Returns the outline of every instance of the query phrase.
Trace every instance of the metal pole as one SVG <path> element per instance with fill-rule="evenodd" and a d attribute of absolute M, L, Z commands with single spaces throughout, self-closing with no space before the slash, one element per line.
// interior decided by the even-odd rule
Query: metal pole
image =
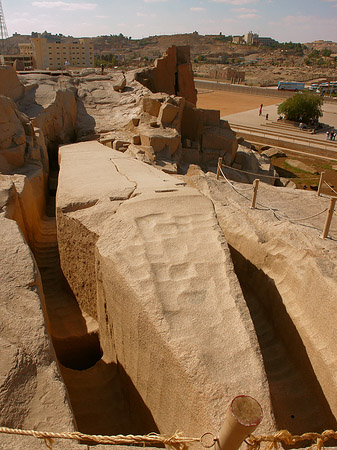
<path fill-rule="evenodd" d="M 259 179 L 255 179 L 253 183 L 253 196 L 251 206 L 252 209 L 255 209 L 256 200 L 257 196 L 258 189 L 260 180 Z"/>
<path fill-rule="evenodd" d="M 317 195 L 320 196 L 321 192 L 321 190 L 323 179 L 325 172 L 321 172 L 320 177 L 319 185 L 318 188 Z"/>
<path fill-rule="evenodd" d="M 337 197 L 331 197 L 330 199 L 330 203 L 323 232 L 322 237 L 322 239 L 325 239 L 328 235 L 334 210 L 337 198 Z"/>
<path fill-rule="evenodd" d="M 219 435 L 215 442 L 215 450 L 238 450 L 244 440 L 255 430 L 262 420 L 263 414 L 260 404 L 253 398 L 249 396 L 241 395 L 233 399 L 227 411 L 225 420 L 220 430 Z"/>
<path fill-rule="evenodd" d="M 223 158 L 221 157 L 220 156 L 218 160 L 217 173 L 217 180 L 219 179 L 221 166 L 222 166 L 222 162 Z"/>

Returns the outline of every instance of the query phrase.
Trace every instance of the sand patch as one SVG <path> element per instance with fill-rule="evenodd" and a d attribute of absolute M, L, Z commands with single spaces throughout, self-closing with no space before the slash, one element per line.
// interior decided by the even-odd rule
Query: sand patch
<path fill-rule="evenodd" d="M 255 108 L 259 108 L 262 103 L 265 106 L 281 103 L 279 98 L 238 93 L 223 91 L 218 91 L 202 90 L 198 89 L 197 102 L 197 107 L 200 108 L 221 110 L 220 111 L 221 116 L 247 111 Z"/>

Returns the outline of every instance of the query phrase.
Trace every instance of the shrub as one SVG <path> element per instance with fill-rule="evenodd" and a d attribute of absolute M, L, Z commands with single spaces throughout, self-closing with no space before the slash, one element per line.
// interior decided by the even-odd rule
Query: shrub
<path fill-rule="evenodd" d="M 321 105 L 322 107 L 323 99 L 319 95 L 308 93 L 297 93 L 279 105 L 278 110 L 278 114 L 284 114 L 286 119 L 294 121 L 298 121 L 302 115 L 302 122 L 307 123 L 314 119 L 321 117 L 323 115 Z"/>

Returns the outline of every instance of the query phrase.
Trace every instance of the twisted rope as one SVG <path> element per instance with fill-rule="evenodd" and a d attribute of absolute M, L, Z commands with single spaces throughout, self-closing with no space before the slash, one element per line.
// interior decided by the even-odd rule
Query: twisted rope
<path fill-rule="evenodd" d="M 304 221 L 318 216 L 322 214 L 328 210 L 328 207 L 323 210 L 310 216 L 309 216 L 302 218 L 290 218 L 284 213 L 279 212 L 273 209 L 269 206 L 263 204 L 259 202 L 255 202 L 258 203 L 256 204 L 272 212 L 279 221 L 279 217 L 289 220 L 291 222 Z M 241 195 L 242 195 L 241 192 L 243 192 L 247 190 L 251 190 L 252 188 L 241 190 L 237 189 L 227 178 L 220 167 L 220 171 L 222 175 L 226 181 L 235 191 Z M 244 196 L 247 200 L 249 200 L 248 198 Z"/>
<path fill-rule="evenodd" d="M 312 441 L 315 443 L 310 447 L 316 446 L 317 450 L 324 448 L 324 443 L 330 439 L 337 439 L 337 432 L 333 430 L 327 430 L 320 434 L 311 432 L 300 435 L 292 435 L 289 431 L 285 430 L 281 430 L 273 435 L 269 435 L 257 436 L 250 435 L 247 439 L 248 444 L 252 450 L 259 450 L 262 443 L 267 443 L 266 448 L 267 450 L 276 449 L 278 444 L 283 444 L 291 446 L 304 441 Z"/>
<path fill-rule="evenodd" d="M 275 176 L 273 176 L 261 174 L 259 174 L 252 172 L 247 171 L 240 169 L 235 168 L 224 164 L 221 165 L 226 168 L 234 170 L 238 172 L 247 174 L 252 175 L 256 177 L 261 177 L 273 179 L 275 180 L 275 179 L 279 177 Z M 315 180 L 317 178 L 316 176 Z"/>
<path fill-rule="evenodd" d="M 52 450 L 53 439 L 67 439 L 83 441 L 94 443 L 115 445 L 136 444 L 164 444 L 179 449 L 187 450 L 187 444 L 196 443 L 200 443 L 206 448 L 213 446 L 203 444 L 202 439 L 208 432 L 199 438 L 188 437 L 184 437 L 180 431 L 171 436 L 152 433 L 143 436 L 139 435 L 117 435 L 113 436 L 95 435 L 88 435 L 77 431 L 73 432 L 64 432 L 58 433 L 54 432 L 31 430 L 14 429 L 6 427 L 0 427 L 0 433 L 16 435 L 32 436 L 39 439 L 44 439 L 47 447 Z M 325 442 L 331 439 L 337 440 L 337 432 L 333 430 L 326 430 L 320 434 L 313 432 L 305 433 L 301 435 L 292 435 L 288 430 L 282 430 L 272 435 L 266 435 L 258 436 L 250 435 L 245 441 L 251 448 L 251 450 L 260 450 L 261 444 L 266 443 L 266 450 L 277 449 L 277 444 L 285 444 L 289 446 L 297 444 L 298 442 L 313 441 L 314 443 L 311 448 L 316 445 L 317 450 L 323 450 Z M 219 439 L 213 436 L 214 443 Z"/>
<path fill-rule="evenodd" d="M 234 185 L 226 176 L 220 166 L 220 171 L 226 182 L 238 193 L 252 190 L 254 188 L 251 186 L 248 188 L 243 189 L 239 189 L 235 186 Z"/>
<path fill-rule="evenodd" d="M 332 191 L 337 195 L 337 191 L 335 191 L 324 179 L 323 181 L 330 189 Z"/>
<path fill-rule="evenodd" d="M 58 433 L 54 432 L 30 430 L 14 429 L 6 427 L 0 427 L 0 433 L 18 435 L 31 436 L 40 439 L 44 439 L 48 448 L 52 449 L 52 443 L 54 439 L 63 439 L 78 440 L 93 443 L 116 445 L 137 444 L 148 444 L 152 445 L 157 444 L 163 444 L 173 447 L 178 450 L 187 450 L 187 445 L 196 442 L 200 442 L 201 438 L 184 437 L 181 432 L 177 432 L 172 435 L 160 435 L 155 433 L 151 433 L 146 435 L 117 435 L 113 436 L 99 435 L 89 435 L 77 431 L 71 432 L 64 432 Z"/>
<path fill-rule="evenodd" d="M 290 221 L 302 221 L 316 217 L 322 214 L 328 210 L 328 208 L 325 208 L 325 209 L 317 213 L 310 216 L 309 216 L 302 218 L 297 219 L 289 218 L 286 214 L 280 213 L 279 213 L 282 217 L 282 215 Z"/>

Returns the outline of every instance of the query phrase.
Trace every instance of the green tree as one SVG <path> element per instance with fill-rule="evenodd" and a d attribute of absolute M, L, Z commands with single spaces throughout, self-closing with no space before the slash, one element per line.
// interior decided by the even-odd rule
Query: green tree
<path fill-rule="evenodd" d="M 279 105 L 278 110 L 278 114 L 284 114 L 286 119 L 294 121 L 299 121 L 302 116 L 302 122 L 307 123 L 311 120 L 323 116 L 321 105 L 322 107 L 323 99 L 319 95 L 308 93 L 298 93 L 293 96 L 289 98 Z"/>
<path fill-rule="evenodd" d="M 326 48 L 322 50 L 321 55 L 324 57 L 329 57 L 331 54 L 332 53 L 331 50 L 330 50 Z"/>

